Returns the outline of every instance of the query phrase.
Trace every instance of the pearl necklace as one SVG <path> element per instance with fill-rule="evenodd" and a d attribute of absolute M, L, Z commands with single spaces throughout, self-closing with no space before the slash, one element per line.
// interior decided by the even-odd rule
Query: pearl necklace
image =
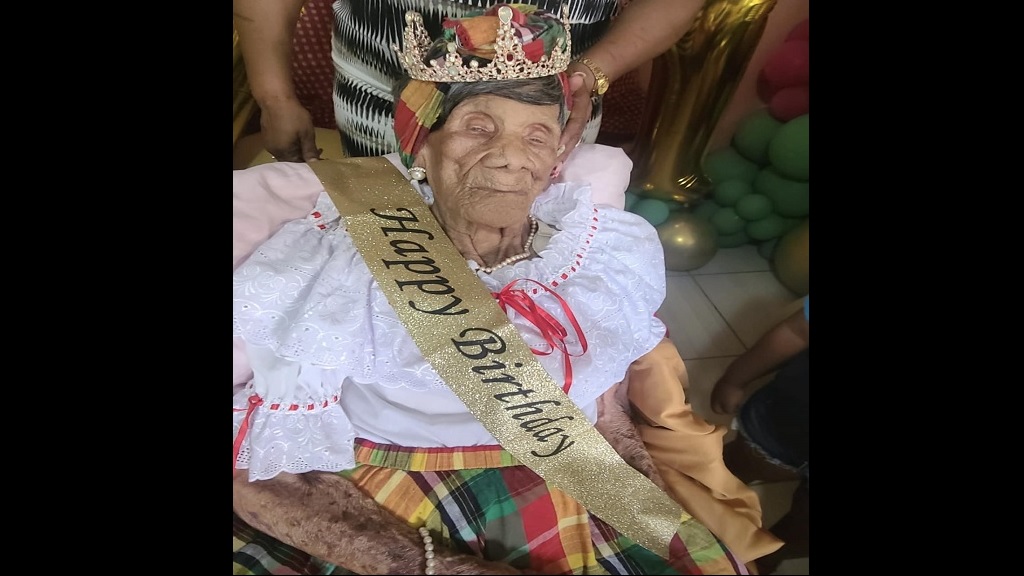
<path fill-rule="evenodd" d="M 418 530 L 424 542 L 425 556 L 425 575 L 432 575 L 436 574 L 436 566 L 437 562 L 435 558 L 434 548 L 432 543 L 432 539 L 427 528 L 420 526 Z"/>
<path fill-rule="evenodd" d="M 523 247 L 524 251 L 518 255 L 511 256 L 494 266 L 488 267 L 481 267 L 478 269 L 486 273 L 491 273 L 498 269 L 530 256 L 532 243 L 539 229 L 539 225 L 536 219 L 531 214 L 529 218 L 531 222 L 531 231 L 526 240 Z"/>

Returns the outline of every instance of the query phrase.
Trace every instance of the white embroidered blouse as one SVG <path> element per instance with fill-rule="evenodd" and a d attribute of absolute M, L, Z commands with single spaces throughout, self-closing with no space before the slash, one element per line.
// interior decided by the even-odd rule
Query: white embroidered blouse
<path fill-rule="evenodd" d="M 233 282 L 233 331 L 236 354 L 245 354 L 252 378 L 235 386 L 233 429 L 237 468 L 247 468 L 250 480 L 271 478 L 280 472 L 339 471 L 355 466 L 353 441 L 357 436 L 376 442 L 419 447 L 490 445 L 497 443 L 432 369 L 403 327 L 348 235 L 345 224 L 309 166 L 295 163 L 259 165 L 236 174 L 236 186 L 286 185 L 273 177 L 272 170 L 322 190 L 308 217 L 288 222 L 234 271 Z M 665 335 L 665 325 L 654 316 L 665 296 L 664 254 L 656 230 L 642 217 L 592 200 L 590 184 L 563 183 L 553 184 L 537 198 L 530 211 L 552 234 L 537 256 L 484 274 L 473 261 L 466 261 L 492 293 L 521 278 L 538 281 L 565 300 L 587 339 L 588 352 L 571 358 L 572 383 L 567 395 L 595 422 L 597 397 L 623 378 L 630 363 L 653 348 Z M 568 315 L 556 298 L 541 289 L 532 295 L 536 303 L 561 322 L 570 334 L 566 342 L 570 353 L 582 350 Z M 536 327 L 509 309 L 509 317 L 529 346 L 547 348 Z M 561 352 L 536 357 L 559 386 L 566 380 Z M 428 204 L 433 202 L 429 187 L 415 185 Z M 388 158 L 404 172 L 394 154 Z"/>

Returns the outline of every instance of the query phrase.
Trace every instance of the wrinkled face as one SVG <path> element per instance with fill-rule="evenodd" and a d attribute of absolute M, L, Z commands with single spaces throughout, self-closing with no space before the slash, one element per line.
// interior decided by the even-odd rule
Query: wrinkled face
<path fill-rule="evenodd" d="M 417 162 L 426 168 L 437 207 L 451 219 L 459 219 L 483 226 L 503 227 L 517 225 L 525 221 L 534 199 L 546 189 L 557 156 L 556 151 L 561 132 L 558 120 L 559 107 L 526 104 L 493 95 L 481 95 L 465 100 L 454 109 L 441 129 L 431 133 L 417 156 Z"/>

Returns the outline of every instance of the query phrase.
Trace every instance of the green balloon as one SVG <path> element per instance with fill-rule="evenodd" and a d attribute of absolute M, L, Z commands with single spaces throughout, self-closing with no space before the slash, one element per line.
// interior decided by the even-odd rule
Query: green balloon
<path fill-rule="evenodd" d="M 643 217 L 652 225 L 656 227 L 669 218 L 669 206 L 663 201 L 659 199 L 649 198 L 644 198 L 639 200 L 633 205 L 632 212 Z"/>
<path fill-rule="evenodd" d="M 755 193 L 751 193 L 739 199 L 734 207 L 738 215 L 742 218 L 748 221 L 761 220 L 773 212 L 773 206 L 771 200 L 765 195 Z"/>
<path fill-rule="evenodd" d="M 733 147 L 746 158 L 760 165 L 765 165 L 769 163 L 768 147 L 773 138 L 781 127 L 783 123 L 771 116 L 767 108 L 762 108 L 752 112 L 740 122 L 732 141 Z"/>
<path fill-rule="evenodd" d="M 755 179 L 752 187 L 755 193 L 762 194 L 771 200 L 774 213 L 787 218 L 800 218 L 808 216 L 809 210 L 809 184 L 787 178 L 773 167 L 769 166 L 761 170 Z"/>
<path fill-rule="evenodd" d="M 693 210 L 694 216 L 707 221 L 710 221 L 711 217 L 722 207 L 712 200 L 706 198 L 699 203 Z"/>
<path fill-rule="evenodd" d="M 730 207 L 735 205 L 739 199 L 753 192 L 751 184 L 743 180 L 726 180 L 715 185 L 712 195 L 713 199 L 721 206 Z"/>
<path fill-rule="evenodd" d="M 743 230 L 747 224 L 746 221 L 739 217 L 734 208 L 730 207 L 723 207 L 711 217 L 710 221 L 714 226 L 719 235 L 725 235 L 734 234 Z"/>
<path fill-rule="evenodd" d="M 743 180 L 727 180 L 716 184 L 711 196 L 722 206 L 735 206 L 739 199 L 755 191 L 750 182 Z"/>
<path fill-rule="evenodd" d="M 749 183 L 753 182 L 760 168 L 758 164 L 747 159 L 732 147 L 727 147 L 708 154 L 702 162 L 702 168 L 705 175 L 713 184 L 730 180 L 741 180 Z"/>
<path fill-rule="evenodd" d="M 746 244 L 750 242 L 750 238 L 742 229 L 740 232 L 733 234 L 726 234 L 728 235 L 718 234 L 716 237 L 716 243 L 719 248 L 735 248 Z"/>
<path fill-rule="evenodd" d="M 771 163 L 782 175 L 795 180 L 807 181 L 809 174 L 809 134 L 808 113 L 789 120 L 775 134 L 768 146 L 768 156 Z"/>
<path fill-rule="evenodd" d="M 747 223 L 744 230 L 751 239 L 758 241 L 763 241 L 781 237 L 785 223 L 782 217 L 776 214 L 770 214 L 765 218 Z"/>

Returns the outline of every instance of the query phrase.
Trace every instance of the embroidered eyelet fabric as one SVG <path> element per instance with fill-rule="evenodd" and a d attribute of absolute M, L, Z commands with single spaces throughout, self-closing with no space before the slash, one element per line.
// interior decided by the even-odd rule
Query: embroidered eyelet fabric
<path fill-rule="evenodd" d="M 234 397 L 234 432 L 236 438 L 246 418 L 248 427 L 235 465 L 249 469 L 249 479 L 271 478 L 279 472 L 336 471 L 354 466 L 353 437 L 418 446 L 458 446 L 496 443 L 426 362 L 396 316 L 352 242 L 329 196 L 323 191 L 309 217 L 288 222 L 236 269 L 233 278 L 233 336 L 243 342 L 254 376 Z M 656 230 L 641 216 L 592 202 L 589 184 L 554 184 L 535 200 L 531 213 L 556 231 L 538 256 L 478 276 L 492 293 L 518 278 L 541 282 L 567 301 L 588 342 L 588 352 L 571 358 L 573 379 L 569 397 L 592 416 L 597 397 L 623 378 L 630 363 L 653 348 L 665 335 L 665 325 L 653 316 L 665 297 L 664 255 Z M 581 349 L 566 313 L 553 295 L 524 283 L 537 303 L 567 328 L 569 351 L 577 355 Z M 535 326 L 510 311 L 510 319 L 531 347 L 548 348 Z M 559 386 L 564 382 L 563 357 L 558 351 L 536 357 Z M 428 186 L 417 187 L 428 203 L 433 199 Z M 250 398 L 257 395 L 263 402 L 250 410 Z M 407 418 L 400 428 L 393 423 Z"/>

